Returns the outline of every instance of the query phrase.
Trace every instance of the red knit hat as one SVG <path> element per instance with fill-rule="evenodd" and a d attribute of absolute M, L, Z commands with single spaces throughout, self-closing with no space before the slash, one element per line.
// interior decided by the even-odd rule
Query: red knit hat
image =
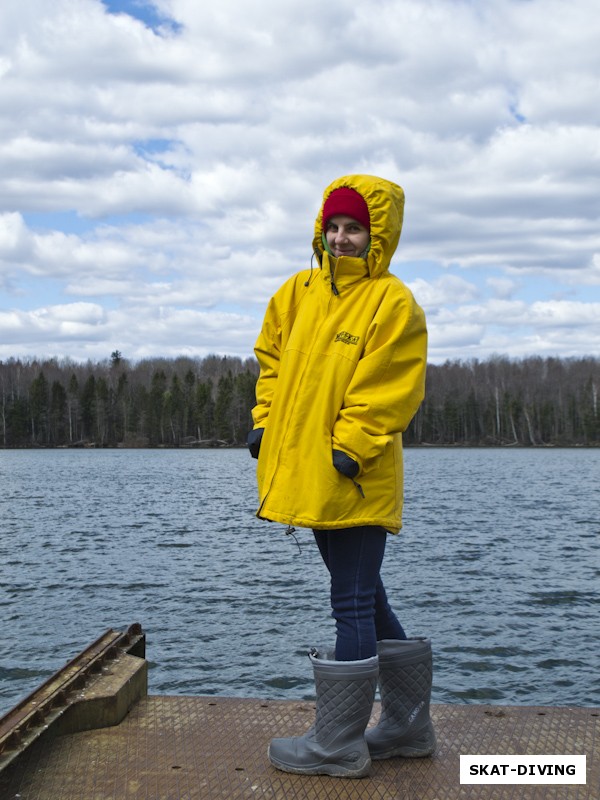
<path fill-rule="evenodd" d="M 326 231 L 328 222 L 333 216 L 340 215 L 344 215 L 354 218 L 370 232 L 370 217 L 368 207 L 365 200 L 360 193 L 349 187 L 341 187 L 332 191 L 327 198 L 323 206 L 322 221 L 323 231 Z"/>

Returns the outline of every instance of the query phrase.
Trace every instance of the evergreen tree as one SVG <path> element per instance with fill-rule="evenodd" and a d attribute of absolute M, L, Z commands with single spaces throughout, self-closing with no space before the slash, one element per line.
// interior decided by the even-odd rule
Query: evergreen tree
<path fill-rule="evenodd" d="M 164 370 L 158 370 L 153 373 L 151 388 L 148 397 L 147 430 L 147 435 L 151 445 L 155 446 L 164 442 L 164 417 L 163 413 L 167 382 L 167 378 Z"/>
<path fill-rule="evenodd" d="M 177 446 L 181 443 L 182 433 L 184 426 L 184 393 L 177 375 L 173 373 L 170 389 L 164 393 L 163 408 L 165 427 L 168 432 L 169 443 Z"/>
<path fill-rule="evenodd" d="M 234 400 L 234 383 L 231 371 L 219 378 L 217 389 L 217 394 L 214 413 L 216 438 L 224 441 L 231 442 L 235 442 L 235 426 L 233 423 L 231 412 Z"/>
<path fill-rule="evenodd" d="M 6 426 L 5 441 L 7 446 L 12 447 L 25 447 L 31 443 L 30 432 L 29 405 L 26 398 L 17 396 L 9 404 L 6 411 Z"/>
<path fill-rule="evenodd" d="M 79 429 L 77 424 L 79 413 L 79 385 L 76 374 L 72 372 L 69 381 L 67 396 L 68 429 L 69 431 L 68 442 L 72 443 L 79 440 Z"/>
<path fill-rule="evenodd" d="M 95 440 L 98 445 L 103 446 L 109 442 L 113 420 L 111 394 L 108 383 L 105 377 L 101 375 L 96 379 L 96 413 Z"/>
<path fill-rule="evenodd" d="M 195 417 L 197 428 L 197 439 L 200 441 L 215 438 L 214 424 L 215 406 L 212 394 L 213 390 L 212 381 L 208 380 L 197 383 L 195 395 Z"/>
<path fill-rule="evenodd" d="M 80 413 L 82 438 L 93 442 L 96 425 L 96 378 L 92 373 L 87 379 L 82 390 L 80 400 Z"/>
<path fill-rule="evenodd" d="M 195 439 L 197 435 L 196 431 L 195 414 L 195 395 L 196 377 L 191 367 L 185 374 L 183 384 L 183 413 L 182 432 L 185 439 Z"/>
<path fill-rule="evenodd" d="M 58 380 L 54 380 L 51 387 L 50 410 L 49 416 L 50 424 L 50 442 L 55 445 L 64 443 L 67 437 L 67 421 L 68 417 L 67 410 L 67 393 L 63 386 Z"/>
<path fill-rule="evenodd" d="M 32 381 L 29 395 L 30 399 L 31 440 L 33 444 L 47 444 L 49 439 L 48 434 L 49 390 L 48 382 L 43 371 L 40 371 L 36 379 Z"/>

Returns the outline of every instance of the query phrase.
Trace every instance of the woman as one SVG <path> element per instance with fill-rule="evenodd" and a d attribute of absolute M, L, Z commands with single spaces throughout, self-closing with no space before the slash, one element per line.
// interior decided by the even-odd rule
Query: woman
<path fill-rule="evenodd" d="M 402 435 L 423 399 L 427 338 L 424 314 L 405 285 L 388 271 L 402 228 L 404 196 L 401 186 L 368 175 L 350 175 L 336 180 L 326 189 L 315 227 L 313 250 L 319 268 L 302 271 L 288 280 L 271 299 L 255 349 L 260 368 L 249 448 L 258 461 L 259 518 L 312 529 L 331 578 L 331 603 L 337 627 L 334 654 L 311 653 L 317 696 L 316 723 L 305 736 L 271 741 L 269 756 L 274 766 L 285 771 L 358 777 L 368 774 L 372 758 L 431 755 L 435 742 L 428 710 L 431 682 L 431 649 L 428 640 L 408 638 L 389 605 L 380 575 L 387 534 L 400 531 L 403 487 Z M 383 710 L 380 723 L 365 735 L 379 674 Z"/>

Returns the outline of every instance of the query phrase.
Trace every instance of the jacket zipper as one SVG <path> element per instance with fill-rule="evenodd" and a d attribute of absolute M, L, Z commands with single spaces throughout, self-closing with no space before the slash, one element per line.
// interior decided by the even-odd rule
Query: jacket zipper
<path fill-rule="evenodd" d="M 331 269 L 331 260 L 330 263 L 330 280 L 332 292 L 335 296 L 339 296 L 339 290 L 338 290 L 334 280 L 334 271 L 336 267 L 337 269 L 337 258 L 335 261 L 335 265 L 333 269 Z"/>

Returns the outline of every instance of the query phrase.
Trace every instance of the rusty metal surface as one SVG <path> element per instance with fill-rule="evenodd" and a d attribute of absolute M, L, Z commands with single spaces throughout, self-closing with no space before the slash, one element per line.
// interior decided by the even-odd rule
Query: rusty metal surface
<path fill-rule="evenodd" d="M 106 670 L 108 665 L 125 654 L 135 653 L 143 658 L 145 638 L 140 625 L 136 623 L 130 626 L 126 632 L 108 630 L 47 680 L 0 719 L 0 770 L 47 730 L 52 725 L 72 706 L 75 698 L 83 692 L 93 677 Z"/>
<path fill-rule="evenodd" d="M 600 796 L 600 710 L 594 709 L 437 705 L 431 709 L 438 737 L 438 749 L 433 758 L 412 760 L 394 759 L 374 763 L 370 777 L 359 780 L 293 775 L 278 772 L 268 763 L 267 746 L 272 736 L 301 734 L 311 725 L 315 708 L 309 703 L 210 697 L 153 697 L 142 699 L 121 724 L 115 727 L 58 737 L 50 742 L 36 744 L 0 776 L 0 800 L 233 800 L 245 798 L 294 799 L 385 800 L 598 800 Z M 520 786 L 516 785 L 466 786 L 459 785 L 459 754 L 587 754 L 588 785 Z"/>

